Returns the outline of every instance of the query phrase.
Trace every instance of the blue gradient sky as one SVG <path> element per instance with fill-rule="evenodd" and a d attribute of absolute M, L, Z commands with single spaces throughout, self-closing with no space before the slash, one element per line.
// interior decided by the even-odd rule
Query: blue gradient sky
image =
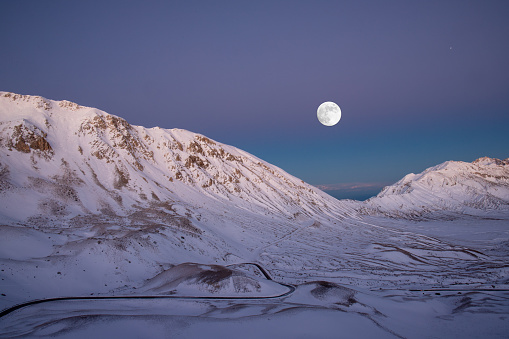
<path fill-rule="evenodd" d="M 410 172 L 417 172 L 446 160 L 471 161 L 482 156 L 509 158 L 509 1 L 146 1 L 47 1 L 3 0 L 0 12 L 0 90 L 38 95 L 57 100 L 65 99 L 101 109 L 124 118 L 130 123 L 147 127 L 184 128 L 245 150 L 312 184 L 363 183 L 389 184 Z M 343 110 L 342 120 L 334 127 L 321 126 L 316 118 L 316 108 L 324 101 L 335 101 Z"/>

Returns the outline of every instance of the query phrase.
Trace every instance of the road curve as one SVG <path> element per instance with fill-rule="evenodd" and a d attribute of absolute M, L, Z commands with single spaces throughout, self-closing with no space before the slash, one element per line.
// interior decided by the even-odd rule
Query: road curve
<path fill-rule="evenodd" d="M 260 264 L 256 263 L 240 263 L 236 264 L 232 264 L 224 266 L 227 267 L 242 265 L 252 265 L 258 268 L 261 273 L 262 273 L 267 280 L 269 280 L 273 281 L 272 277 L 268 274 L 268 273 Z M 285 286 L 287 285 L 283 284 L 281 285 L 285 285 Z M 280 282 L 279 284 L 281 284 Z"/>
<path fill-rule="evenodd" d="M 256 263 L 243 263 L 234 265 L 253 265 L 257 267 L 267 280 L 271 280 L 279 284 L 288 288 L 288 291 L 282 294 L 274 296 L 262 296 L 258 297 L 254 296 L 237 297 L 217 296 L 158 296 L 150 295 L 128 296 L 88 296 L 66 297 L 58 297 L 34 300 L 15 305 L 0 312 L 0 318 L 1 318 L 13 312 L 22 308 L 38 304 L 57 301 L 80 300 L 98 300 L 131 299 L 172 299 L 195 300 L 254 300 L 273 299 L 282 298 L 290 295 L 296 290 L 295 286 L 278 282 L 273 280 L 265 269 L 260 265 Z M 227 266 L 233 266 L 232 264 Z"/>

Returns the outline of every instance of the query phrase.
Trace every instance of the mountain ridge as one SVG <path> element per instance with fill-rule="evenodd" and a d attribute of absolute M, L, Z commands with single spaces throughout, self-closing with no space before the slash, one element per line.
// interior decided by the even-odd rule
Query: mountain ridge
<path fill-rule="evenodd" d="M 402 218 L 427 218 L 438 212 L 457 213 L 483 214 L 508 210 L 509 160 L 483 157 L 472 162 L 448 161 L 429 168 L 418 174 L 410 173 L 394 184 L 384 187 L 377 196 L 363 202 L 336 200 L 315 187 L 244 151 L 221 143 L 199 134 L 180 129 L 146 128 L 129 124 L 126 120 L 97 109 L 66 101 L 53 101 L 42 97 L 0 92 L 0 151 L 3 155 L 0 165 L 0 187 L 4 195 L 31 189 L 39 192 L 39 199 L 24 199 L 25 209 L 18 216 L 14 208 L 4 208 L 4 215 L 13 220 L 52 214 L 58 217 L 106 213 L 124 215 L 134 208 L 160 204 L 165 201 L 188 201 L 206 205 L 206 201 L 224 202 L 245 210 L 287 218 L 304 214 L 311 218 L 318 214 L 340 219 L 345 216 L 380 215 Z M 60 199 L 48 197 L 44 200 L 45 189 Z"/>
<path fill-rule="evenodd" d="M 6 157 L 13 156 L 30 159 L 31 169 L 42 177 L 74 179 L 70 182 L 87 188 L 94 187 L 98 192 L 106 191 L 108 196 L 103 198 L 105 208 L 113 209 L 142 204 L 147 201 L 164 199 L 166 195 L 172 200 L 184 199 L 198 193 L 215 199 L 234 200 L 245 208 L 256 206 L 262 209 L 270 208 L 274 213 L 314 213 L 322 208 L 327 209 L 326 204 L 312 208 L 326 199 L 335 211 L 342 208 L 319 190 L 290 175 L 277 167 L 239 149 L 219 143 L 202 135 L 179 129 L 146 128 L 129 124 L 123 119 L 96 109 L 85 107 L 66 101 L 56 102 L 39 97 L 25 96 L 2 92 L 0 98 L 11 109 L 3 108 L 0 122 L 1 144 Z M 91 204 L 91 197 L 81 199 L 83 189 L 75 192 L 69 187 L 69 194 L 82 203 L 81 212 L 100 212 L 102 207 Z M 8 172 L 8 166 L 4 160 L 3 171 Z M 16 182 L 21 186 L 25 184 L 20 177 Z M 17 170 L 29 170 L 25 167 Z M 33 173 L 28 177 L 37 177 Z"/>
<path fill-rule="evenodd" d="M 361 213 L 371 215 L 381 215 L 405 218 L 432 218 L 434 213 L 443 216 L 447 214 L 449 218 L 455 215 L 467 215 L 486 216 L 499 213 L 507 214 L 509 210 L 509 158 L 502 160 L 496 158 L 482 157 L 471 162 L 453 161 L 448 161 L 429 168 L 418 174 L 410 173 L 394 184 L 384 187 L 378 195 L 366 201 Z"/>

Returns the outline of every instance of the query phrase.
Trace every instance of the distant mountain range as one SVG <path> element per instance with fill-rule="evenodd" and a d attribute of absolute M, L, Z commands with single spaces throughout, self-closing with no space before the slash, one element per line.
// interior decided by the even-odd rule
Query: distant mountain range
<path fill-rule="evenodd" d="M 363 204 L 338 201 L 278 168 L 237 148 L 219 143 L 204 136 L 180 129 L 145 128 L 131 125 L 122 118 L 66 101 L 54 101 L 39 97 L 0 92 L 0 184 L 3 206 L 0 210 L 4 220 L 20 221 L 29 218 L 32 222 L 53 219 L 66 220 L 81 215 L 113 214 L 122 216 L 129 215 L 131 211 L 178 202 L 193 210 L 197 207 L 210 206 L 212 211 L 236 209 L 286 218 L 324 214 L 340 217 L 362 214 L 382 214 L 397 217 L 421 216 L 440 211 L 477 214 L 481 212 L 505 211 L 509 209 L 509 160 L 482 158 L 470 163 L 450 161 L 428 169 L 419 174 L 409 174 L 393 185 L 385 187 L 377 196 Z M 180 218 L 188 218 L 185 212 Z"/>

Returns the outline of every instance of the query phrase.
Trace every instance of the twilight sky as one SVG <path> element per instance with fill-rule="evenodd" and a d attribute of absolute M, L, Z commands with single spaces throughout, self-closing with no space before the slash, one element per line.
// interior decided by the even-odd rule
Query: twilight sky
<path fill-rule="evenodd" d="M 509 158 L 509 2 L 503 1 L 236 1 L 49 1 L 3 0 L 0 5 L 0 90 L 41 96 L 56 100 L 69 100 L 123 117 L 132 124 L 149 127 L 184 128 L 245 150 L 312 184 L 332 185 L 344 191 L 371 188 L 377 191 L 381 186 L 395 182 L 408 173 L 417 172 L 447 160 L 471 161 L 482 156 Z M 324 101 L 335 101 L 342 109 L 342 120 L 334 127 L 321 126 L 316 117 L 316 109 Z"/>

